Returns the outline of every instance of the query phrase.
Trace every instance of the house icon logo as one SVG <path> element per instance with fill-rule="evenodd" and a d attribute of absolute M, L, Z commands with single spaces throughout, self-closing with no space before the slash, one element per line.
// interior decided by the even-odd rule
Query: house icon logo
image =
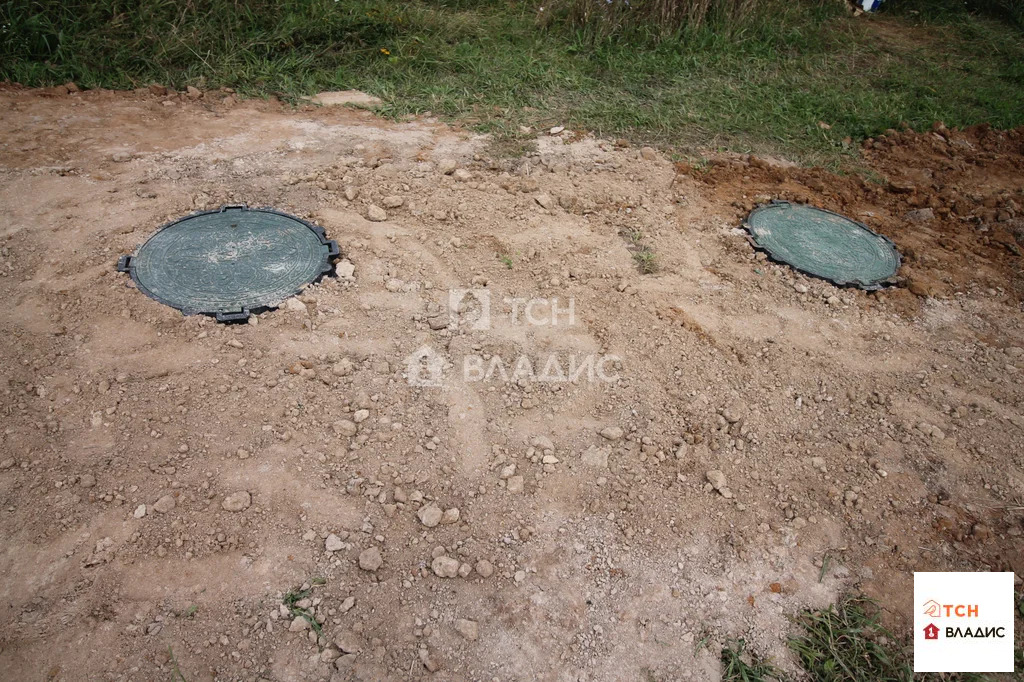
<path fill-rule="evenodd" d="M 937 640 L 939 635 L 939 628 L 935 624 L 931 623 L 924 627 L 924 636 L 926 640 Z"/>
<path fill-rule="evenodd" d="M 923 613 L 933 618 L 937 618 L 941 616 L 941 605 L 934 600 L 928 600 L 924 605 Z"/>
<path fill-rule="evenodd" d="M 408 384 L 412 386 L 431 387 L 440 387 L 442 383 L 442 377 L 444 362 L 443 358 L 429 346 L 424 345 L 406 357 L 404 361 L 406 368 L 406 376 Z"/>

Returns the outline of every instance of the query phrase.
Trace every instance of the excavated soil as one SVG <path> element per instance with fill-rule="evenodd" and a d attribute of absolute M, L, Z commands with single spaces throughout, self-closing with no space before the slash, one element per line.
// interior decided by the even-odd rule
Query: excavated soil
<path fill-rule="evenodd" d="M 515 160 L 488 158 L 487 140 L 426 119 L 387 123 L 367 112 L 244 101 L 222 92 L 179 94 L 37 91 L 0 89 L 2 364 L 0 667 L 23 680 L 714 680 L 722 644 L 743 637 L 752 651 L 793 672 L 791 617 L 858 590 L 882 601 L 896 635 L 910 632 L 913 570 L 1024 570 L 1024 284 L 1024 130 L 893 131 L 860 150 L 863 172 L 840 175 L 762 158 L 723 155 L 693 166 L 578 133 L 539 134 L 537 152 Z M 342 248 L 338 272 L 274 311 L 235 326 L 183 315 L 144 296 L 115 265 L 169 219 L 229 203 L 272 206 L 317 221 Z M 892 239 L 905 256 L 899 284 L 875 293 L 837 288 L 755 254 L 739 226 L 748 209 L 773 197 L 805 201 L 852 216 Z M 561 371 L 591 359 L 603 372 Z M 452 308 L 451 290 L 477 290 Z M 652 253 L 656 271 L 639 270 Z"/>

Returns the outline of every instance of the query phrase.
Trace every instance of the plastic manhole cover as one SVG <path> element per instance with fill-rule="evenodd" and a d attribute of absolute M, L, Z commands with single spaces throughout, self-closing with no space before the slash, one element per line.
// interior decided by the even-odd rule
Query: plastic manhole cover
<path fill-rule="evenodd" d="M 900 265 L 900 255 L 891 241 L 872 231 L 864 225 L 838 214 L 811 206 L 775 201 L 751 211 L 744 226 L 748 231 L 755 246 L 766 251 L 773 260 L 784 262 L 802 272 L 829 280 L 840 285 L 854 285 L 864 289 L 878 289 L 893 279 Z"/>
<path fill-rule="evenodd" d="M 225 206 L 218 210 L 195 213 L 163 226 L 132 255 L 121 256 L 117 270 L 129 273 L 139 290 L 157 301 L 180 310 L 185 314 L 211 314 L 221 321 L 245 320 L 251 314 L 274 307 L 332 270 L 332 259 L 339 254 L 337 242 L 327 239 L 323 229 L 296 217 L 267 208 L 252 209 L 245 206 Z"/>

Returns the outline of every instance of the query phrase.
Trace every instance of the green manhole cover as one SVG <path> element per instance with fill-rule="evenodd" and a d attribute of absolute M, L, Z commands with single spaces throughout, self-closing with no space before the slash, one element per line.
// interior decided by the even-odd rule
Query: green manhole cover
<path fill-rule="evenodd" d="M 245 320 L 252 313 L 274 307 L 332 270 L 332 259 L 339 254 L 336 241 L 326 239 L 323 229 L 296 217 L 267 208 L 251 209 L 244 206 L 225 206 L 218 210 L 195 213 L 163 226 L 132 255 L 121 256 L 117 270 L 129 273 L 141 291 L 155 300 L 180 310 L 185 314 L 211 314 L 221 321 Z"/>
<path fill-rule="evenodd" d="M 802 272 L 830 280 L 839 285 L 853 285 L 866 289 L 877 289 L 893 279 L 900 265 L 900 255 L 890 240 L 872 231 L 864 225 L 843 216 L 818 208 L 781 201 L 774 201 L 752 211 L 745 224 L 755 246 L 766 251 L 773 260 L 784 262 Z"/>

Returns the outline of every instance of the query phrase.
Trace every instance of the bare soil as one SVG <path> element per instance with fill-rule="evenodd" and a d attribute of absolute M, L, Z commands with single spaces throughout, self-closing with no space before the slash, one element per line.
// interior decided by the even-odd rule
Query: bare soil
<path fill-rule="evenodd" d="M 801 609 L 825 607 L 848 589 L 879 598 L 897 635 L 909 634 L 914 570 L 1013 570 L 1024 576 L 1024 317 L 1020 251 L 1024 237 L 1024 130 L 895 131 L 860 150 L 865 174 L 838 175 L 770 159 L 719 155 L 704 167 L 571 132 L 538 135 L 538 152 L 521 159 L 489 159 L 486 139 L 423 118 L 394 124 L 361 111 L 236 100 L 233 95 L 40 91 L 0 90 L 2 365 L 0 670 L 23 680 L 714 680 L 723 643 L 739 638 L 786 670 L 797 669 L 785 642 Z M 113 266 L 167 221 L 192 211 L 236 202 L 276 207 L 316 221 L 342 246 L 344 274 L 307 288 L 298 301 L 237 326 L 183 315 L 144 296 Z M 906 258 L 901 285 L 871 294 L 806 277 L 755 254 L 738 227 L 749 208 L 769 198 L 791 198 L 846 213 L 893 239 Z M 509 374 L 521 355 L 539 369 L 552 356 L 617 355 L 613 381 L 470 380 L 461 372 L 466 358 L 501 359 Z M 572 301 L 573 323 L 530 324 L 514 314 L 515 298 Z M 471 309 L 448 313 L 449 289 L 482 288 L 491 295 L 490 328 L 479 329 Z M 408 356 L 427 346 L 443 365 L 441 386 L 412 386 Z M 641 248 L 654 253 L 657 272 L 641 275 L 634 257 Z M 368 220 L 371 204 L 386 211 L 385 220 Z"/>

